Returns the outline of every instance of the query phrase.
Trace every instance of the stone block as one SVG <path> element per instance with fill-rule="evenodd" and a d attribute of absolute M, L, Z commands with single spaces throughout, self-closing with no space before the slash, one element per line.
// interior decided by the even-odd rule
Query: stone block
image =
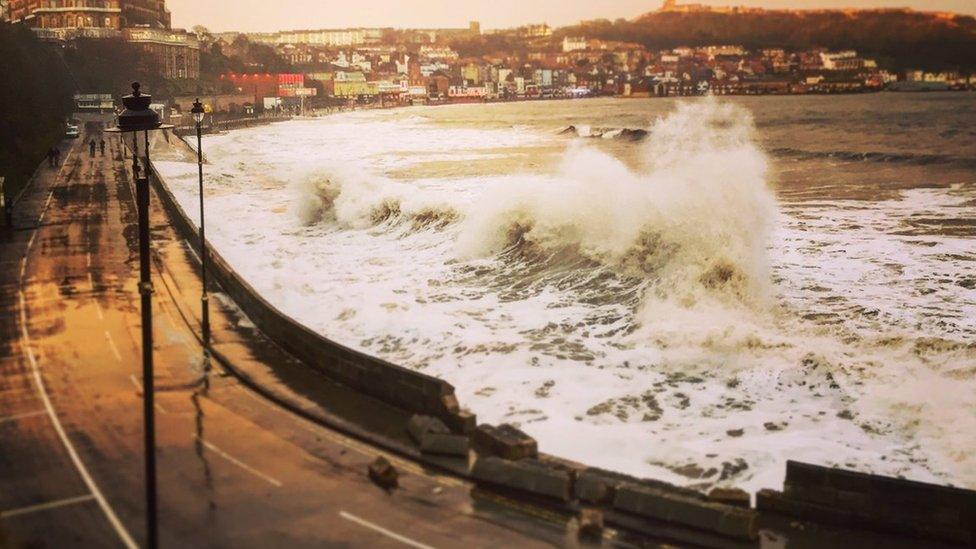
<path fill-rule="evenodd" d="M 420 450 L 425 453 L 463 457 L 468 457 L 470 450 L 470 439 L 465 435 L 428 432 L 423 438 L 420 443 Z"/>
<path fill-rule="evenodd" d="M 476 415 L 467 410 L 461 410 L 456 413 L 450 414 L 442 418 L 444 422 L 453 432 L 467 435 L 471 435 L 477 427 L 476 420 Z"/>
<path fill-rule="evenodd" d="M 391 490 L 398 487 L 398 481 L 399 473 L 387 459 L 382 456 L 378 456 L 368 467 L 368 474 L 370 479 L 379 486 L 387 490 Z"/>
<path fill-rule="evenodd" d="M 714 488 L 708 493 L 707 498 L 711 502 L 743 508 L 751 508 L 751 498 L 749 493 L 743 490 L 734 488 Z"/>
<path fill-rule="evenodd" d="M 582 509 L 578 516 L 578 521 L 579 525 L 578 532 L 579 537 L 587 539 L 598 539 L 602 538 L 604 527 L 604 519 L 603 514 L 600 510 L 594 509 Z"/>
<path fill-rule="evenodd" d="M 449 434 L 450 430 L 440 419 L 424 415 L 416 414 L 409 419 L 407 426 L 407 430 L 416 443 L 421 444 L 425 435 L 429 433 L 445 434 Z"/>
<path fill-rule="evenodd" d="M 758 534 L 758 515 L 755 511 L 711 503 L 699 498 L 693 498 L 679 492 L 673 492 L 663 489 L 624 483 L 617 489 L 612 506 L 618 510 L 654 519 L 715 533 L 736 539 L 755 540 Z"/>
<path fill-rule="evenodd" d="M 474 447 L 481 453 L 514 461 L 527 458 L 534 458 L 538 456 L 538 446 L 536 440 L 520 430 L 506 423 L 498 427 L 486 424 L 478 427 L 473 434 Z"/>
<path fill-rule="evenodd" d="M 569 501 L 572 489 L 572 480 L 570 474 L 566 471 L 549 467 L 538 461 L 529 459 L 518 461 L 512 461 L 496 457 L 481 457 L 476 461 L 472 470 L 472 475 L 477 481 L 510 488 L 563 501 Z"/>

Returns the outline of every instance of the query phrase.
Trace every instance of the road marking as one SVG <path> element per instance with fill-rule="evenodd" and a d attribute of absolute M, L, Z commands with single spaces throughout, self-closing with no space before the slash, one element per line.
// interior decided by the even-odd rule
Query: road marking
<path fill-rule="evenodd" d="M 141 395 L 143 394 L 143 386 L 134 374 L 130 374 L 129 378 L 132 383 L 136 389 L 138 394 Z M 157 402 L 154 401 L 154 406 L 156 410 L 164 414 L 168 414 L 168 411 L 161 405 Z"/>
<path fill-rule="evenodd" d="M 90 291 L 93 292 L 95 291 L 95 287 L 92 274 L 90 272 L 88 273 L 87 274 L 87 278 L 89 286 Z"/>
<path fill-rule="evenodd" d="M 93 299 L 93 303 L 95 306 L 97 315 L 99 319 L 100 320 L 104 320 L 104 315 L 101 307 L 97 299 Z"/>
<path fill-rule="evenodd" d="M 42 410 L 38 411 L 16 414 L 4 417 L 0 417 L 0 424 L 17 421 L 23 419 L 45 415 L 46 411 Z"/>
<path fill-rule="evenodd" d="M 346 512 L 347 511 L 340 511 L 340 517 L 360 525 L 406 545 L 420 549 L 433 549 L 433 547 L 398 534 L 366 520 Z"/>
<path fill-rule="evenodd" d="M 27 260 L 26 256 L 22 259 L 21 264 L 20 275 L 20 279 L 22 282 L 25 278 L 26 271 L 27 265 Z"/>
<path fill-rule="evenodd" d="M 23 277 L 20 281 L 19 300 L 21 332 L 24 351 L 30 364 L 34 381 L 46 411 L 56 431 L 72 462 L 92 496 L 97 502 L 103 513 L 125 546 L 130 549 L 138 549 L 137 545 L 108 503 L 101 491 L 91 476 L 67 435 L 60 421 L 55 412 L 49 397 L 34 354 L 32 348 L 28 327 L 25 296 L 23 288 Z M 25 265 L 42 220 L 46 210 L 46 205 L 39 218 L 38 225 L 34 230 L 25 253 Z M 75 150 L 71 150 L 66 158 L 67 162 Z M 58 175 L 60 179 L 63 168 Z"/>
<path fill-rule="evenodd" d="M 86 255 L 86 265 L 89 269 L 92 265 L 92 257 L 90 252 L 89 251 Z"/>
<path fill-rule="evenodd" d="M 104 331 L 105 335 L 108 342 L 109 346 L 117 361 L 122 362 L 122 358 L 117 347 L 116 346 L 113 339 L 111 335 L 108 331 Z"/>
<path fill-rule="evenodd" d="M 125 546 L 130 549 L 139 549 L 136 544 L 105 499 L 97 484 L 93 480 L 63 428 L 58 418 L 48 395 L 31 346 L 26 314 L 26 302 L 23 290 L 19 290 L 20 316 L 24 351 L 30 363 L 35 383 L 47 413 L 65 449 L 89 490 L 110 523 Z"/>
<path fill-rule="evenodd" d="M 41 504 L 0 512 L 0 519 L 7 519 L 19 516 L 47 510 L 63 507 L 95 500 L 93 495 L 87 495 L 53 501 Z"/>
<path fill-rule="evenodd" d="M 194 433 L 193 437 L 201 442 L 205 447 L 244 470 L 278 488 L 282 487 L 283 483 L 276 479 L 260 472 L 228 454 L 211 443 Z"/>

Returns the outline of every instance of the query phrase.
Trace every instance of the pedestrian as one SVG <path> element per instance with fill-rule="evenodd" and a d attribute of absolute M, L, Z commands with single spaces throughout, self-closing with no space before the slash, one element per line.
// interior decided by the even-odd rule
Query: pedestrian
<path fill-rule="evenodd" d="M 61 152 L 60 148 L 56 147 L 54 149 L 53 147 L 54 161 L 54 166 L 56 167 L 60 165 L 61 153 Z"/>
<path fill-rule="evenodd" d="M 101 156 L 105 157 L 105 150 L 106 144 L 104 140 L 104 138 L 102 138 L 99 143 L 101 154 Z"/>
<path fill-rule="evenodd" d="M 54 149 L 52 146 L 47 152 L 47 157 L 49 165 L 49 167 L 54 167 Z"/>
<path fill-rule="evenodd" d="M 90 157 L 93 158 L 95 157 L 96 145 L 96 143 L 94 139 L 92 139 L 89 144 L 90 153 Z"/>

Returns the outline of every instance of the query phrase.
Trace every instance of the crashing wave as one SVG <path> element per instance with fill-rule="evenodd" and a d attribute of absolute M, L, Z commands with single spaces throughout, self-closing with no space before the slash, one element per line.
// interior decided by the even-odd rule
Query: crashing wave
<path fill-rule="evenodd" d="M 334 170 L 328 173 L 320 173 L 298 185 L 296 191 L 297 199 L 293 204 L 293 211 L 303 225 L 312 225 L 323 222 L 334 223 L 344 229 L 362 229 L 383 224 L 397 225 L 408 223 L 411 229 L 442 228 L 457 221 L 461 215 L 451 206 L 431 203 L 418 196 L 403 184 L 376 177 L 368 177 L 349 170 Z"/>
<path fill-rule="evenodd" d="M 578 144 L 569 147 L 557 176 L 530 186 L 513 183 L 492 189 L 463 221 L 457 245 L 461 257 L 483 257 L 516 247 L 531 257 L 576 256 L 616 269 L 622 275 L 652 279 L 659 293 L 686 298 L 703 290 L 723 293 L 749 301 L 766 296 L 769 285 L 766 248 L 778 207 L 766 183 L 767 163 L 764 153 L 754 144 L 752 116 L 743 109 L 712 100 L 682 106 L 652 126 L 645 148 L 643 170 L 634 173 L 614 157 Z"/>

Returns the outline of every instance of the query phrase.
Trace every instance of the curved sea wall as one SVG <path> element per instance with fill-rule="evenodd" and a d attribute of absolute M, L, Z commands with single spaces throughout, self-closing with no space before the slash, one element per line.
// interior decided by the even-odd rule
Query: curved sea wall
<path fill-rule="evenodd" d="M 215 280 L 256 326 L 273 341 L 298 359 L 328 376 L 363 393 L 410 412 L 438 417 L 449 425 L 457 424 L 460 412 L 452 385 L 446 381 L 422 374 L 345 347 L 314 332 L 283 313 L 269 303 L 249 284 L 245 281 L 213 247 L 208 245 L 211 273 Z M 198 231 L 153 166 L 152 177 L 163 206 L 181 236 L 199 253 L 201 249 Z"/>
<path fill-rule="evenodd" d="M 209 244 L 210 275 L 253 323 L 276 344 L 313 369 L 364 394 L 414 414 L 407 427 L 421 454 L 431 462 L 446 468 L 479 484 L 510 492 L 579 516 L 580 527 L 606 522 L 631 530 L 708 547 L 755 546 L 760 528 L 783 533 L 796 542 L 825 542 L 816 532 L 804 533 L 802 528 L 784 528 L 778 515 L 857 530 L 906 535 L 965 544 L 976 544 L 976 491 L 959 489 L 794 462 L 787 463 L 784 491 L 760 490 L 753 507 L 750 495 L 740 490 L 716 489 L 707 495 L 654 480 L 641 479 L 554 458 L 540 453 L 534 440 L 512 426 L 475 425 L 475 416 L 461 411 L 452 384 L 348 348 L 310 330 L 269 303 L 230 266 Z M 151 167 L 153 185 L 173 225 L 196 252 L 202 250 L 197 229 L 155 168 Z"/>

